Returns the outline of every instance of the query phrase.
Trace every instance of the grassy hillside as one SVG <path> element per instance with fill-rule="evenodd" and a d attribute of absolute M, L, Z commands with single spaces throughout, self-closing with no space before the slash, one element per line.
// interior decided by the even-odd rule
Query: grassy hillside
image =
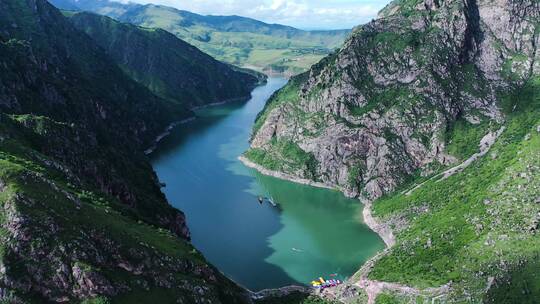
<path fill-rule="evenodd" d="M 540 88 L 540 78 L 536 77 L 522 88 L 504 96 L 502 103 L 507 112 L 507 128 L 487 155 L 460 173 L 443 180 L 438 179 L 430 180 L 410 195 L 399 192 L 374 202 L 374 213 L 381 221 L 391 223 L 397 232 L 398 245 L 378 261 L 370 275 L 371 279 L 397 282 L 421 288 L 436 287 L 452 281 L 453 292 L 451 298 L 460 301 L 466 300 L 464 290 L 468 290 L 468 295 L 473 299 L 490 303 L 533 303 L 540 295 L 540 280 L 532 271 L 539 263 L 540 244 L 538 234 L 540 219 Z M 470 140 L 468 146 L 476 146 L 477 140 Z M 413 188 L 417 183 L 412 183 L 406 190 Z"/>
<path fill-rule="evenodd" d="M 58 302 L 81 303 L 196 303 L 247 303 L 246 292 L 209 265 L 198 251 L 188 242 L 189 233 L 183 213 L 169 205 L 160 189 L 157 178 L 142 151 L 172 122 L 193 116 L 191 112 L 177 102 L 160 98 L 127 76 L 89 36 L 78 30 L 59 11 L 44 0 L 0 0 L 0 266 L 0 303 L 41 303 Z"/>
<path fill-rule="evenodd" d="M 335 186 L 348 194 L 369 203 L 364 216 L 392 247 L 367 264 L 337 295 L 347 303 L 412 303 L 535 303 L 539 297 L 540 283 L 537 269 L 540 259 L 540 79 L 538 44 L 540 31 L 538 1 L 442 1 L 398 0 L 387 7 L 378 19 L 358 28 L 340 51 L 318 63 L 309 72 L 293 78 L 269 100 L 255 123 L 250 149 L 245 156 L 264 167 Z"/>
<path fill-rule="evenodd" d="M 297 74 L 306 70 L 312 65 L 341 45 L 351 30 L 323 31 L 304 31 L 285 26 L 268 24 L 252 19 L 236 16 L 203 16 L 165 6 L 149 5 L 129 5 L 121 6 L 117 2 L 103 1 L 92 1 L 54 0 L 50 1 L 60 8 L 69 10 L 78 9 L 104 14 L 122 21 L 145 27 L 165 29 L 217 59 L 242 67 L 252 68 L 260 71 L 290 74 Z"/>
<path fill-rule="evenodd" d="M 97 44 L 101 46 L 126 74 L 149 89 L 157 95 L 168 100 L 180 102 L 188 107 L 198 106 L 240 98 L 247 98 L 259 80 L 250 74 L 235 70 L 228 65 L 216 60 L 171 34 L 161 29 L 150 29 L 122 23 L 107 17 L 89 13 L 70 14 L 70 19 L 77 28 L 87 33 Z"/>
<path fill-rule="evenodd" d="M 30 115 L 10 115 L 0 114 L 1 139 L 0 144 L 0 204 L 2 208 L 0 215 L 0 259 L 4 269 L 1 286 L 4 291 L 1 299 L 7 303 L 43 303 L 49 301 L 79 303 L 148 303 L 156 301 L 163 303 L 172 303 L 181 300 L 187 303 L 193 303 L 202 299 L 214 303 L 244 303 L 244 291 L 222 276 L 217 270 L 210 266 L 198 251 L 170 231 L 148 223 L 143 217 L 136 214 L 118 199 L 81 180 L 56 158 L 43 154 L 44 141 L 62 142 L 65 148 L 75 151 L 74 145 L 84 145 L 84 132 L 75 127 L 53 121 L 47 118 Z"/>

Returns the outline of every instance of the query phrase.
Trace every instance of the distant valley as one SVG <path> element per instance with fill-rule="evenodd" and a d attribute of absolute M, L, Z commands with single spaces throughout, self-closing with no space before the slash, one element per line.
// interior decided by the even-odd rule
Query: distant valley
<path fill-rule="evenodd" d="M 101 1 L 83 0 L 79 1 L 69 0 L 50 0 L 52 4 L 63 10 L 76 11 L 87 11 L 111 17 L 120 21 L 150 28 L 161 28 L 172 33 L 178 37 L 202 50 L 216 59 L 238 66 L 252 69 L 270 74 L 279 74 L 290 76 L 304 72 L 314 64 L 341 46 L 352 30 L 306 31 L 287 26 L 275 24 L 268 24 L 253 19 L 237 16 L 204 16 L 166 6 L 154 5 L 125 4 L 105 0 Z"/>

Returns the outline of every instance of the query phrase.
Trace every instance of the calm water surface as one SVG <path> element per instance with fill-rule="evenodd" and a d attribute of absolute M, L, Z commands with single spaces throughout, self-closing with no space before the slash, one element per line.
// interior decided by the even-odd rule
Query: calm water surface
<path fill-rule="evenodd" d="M 250 101 L 209 108 L 199 111 L 197 120 L 177 128 L 160 145 L 152 155 L 152 163 L 161 181 L 166 183 L 165 193 L 172 204 L 186 213 L 194 244 L 208 259 L 230 278 L 252 290 L 280 287 L 291 284 L 308 284 L 312 279 L 336 273 L 342 278 L 350 276 L 369 258 L 384 247 L 380 238 L 362 223 L 361 214 L 362 205 L 358 201 L 348 199 L 338 192 L 301 185 L 265 176 L 242 165 L 237 159 L 247 148 L 252 125 L 270 95 L 285 84 L 286 80 L 272 77 L 267 84 L 254 90 Z M 279 207 L 274 207 L 267 203 L 260 205 L 257 199 L 258 195 L 273 197 Z"/>

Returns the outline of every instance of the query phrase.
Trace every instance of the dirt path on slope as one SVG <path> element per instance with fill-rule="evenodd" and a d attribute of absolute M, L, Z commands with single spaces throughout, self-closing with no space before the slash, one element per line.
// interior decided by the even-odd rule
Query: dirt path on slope
<path fill-rule="evenodd" d="M 503 132 L 504 132 L 505 128 L 503 125 L 498 131 L 494 132 L 490 132 L 483 137 L 479 145 L 480 151 L 474 154 L 470 157 L 458 165 L 438 174 L 416 186 L 410 190 L 405 193 L 405 195 L 409 196 L 416 190 L 423 186 L 423 185 L 429 181 L 437 179 L 437 182 L 444 180 L 462 171 L 469 166 L 475 161 L 481 157 L 487 154 L 493 145 Z"/>
<path fill-rule="evenodd" d="M 352 284 L 362 289 L 366 292 L 368 299 L 368 304 L 375 304 L 378 295 L 384 292 L 391 292 L 406 295 L 424 296 L 434 298 L 443 296 L 450 291 L 450 283 L 439 287 L 423 289 L 419 289 L 401 284 L 381 281 L 371 280 L 368 277 L 371 270 L 375 265 L 376 261 L 388 253 L 388 247 L 384 252 L 380 253 L 365 264 L 360 271 L 362 273 L 360 279 Z"/>
<path fill-rule="evenodd" d="M 385 282 L 370 280 L 368 276 L 375 264 L 380 258 L 388 253 L 390 248 L 394 246 L 396 242 L 395 237 L 390 227 L 383 223 L 378 222 L 372 215 L 372 202 L 364 202 L 365 207 L 363 211 L 364 221 L 372 230 L 379 234 L 386 244 L 387 249 L 366 262 L 360 271 L 361 275 L 359 280 L 352 285 L 362 288 L 366 291 L 368 298 L 368 304 L 374 304 L 377 296 L 384 291 L 388 291 L 406 295 L 422 295 L 435 298 L 447 294 L 450 290 L 450 285 L 448 284 L 439 287 L 423 289 L 419 289 L 396 283 Z M 497 132 L 490 132 L 482 138 L 479 146 L 480 152 L 476 153 L 460 164 L 445 171 L 420 184 L 408 191 L 405 195 L 409 195 L 430 180 L 438 179 L 437 182 L 444 180 L 457 173 L 461 172 L 479 158 L 487 154 L 496 141 L 504 131 L 506 127 L 502 126 Z"/>

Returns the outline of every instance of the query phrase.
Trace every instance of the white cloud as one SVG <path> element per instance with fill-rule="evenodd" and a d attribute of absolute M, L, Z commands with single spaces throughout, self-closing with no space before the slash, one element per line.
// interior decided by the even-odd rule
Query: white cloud
<path fill-rule="evenodd" d="M 266 22 L 284 24 L 302 28 L 322 28 L 326 29 L 349 28 L 369 21 L 376 16 L 377 12 L 391 0 L 131 0 L 140 3 L 152 3 L 165 5 L 201 14 L 218 15 L 237 15 L 254 18 Z"/>

